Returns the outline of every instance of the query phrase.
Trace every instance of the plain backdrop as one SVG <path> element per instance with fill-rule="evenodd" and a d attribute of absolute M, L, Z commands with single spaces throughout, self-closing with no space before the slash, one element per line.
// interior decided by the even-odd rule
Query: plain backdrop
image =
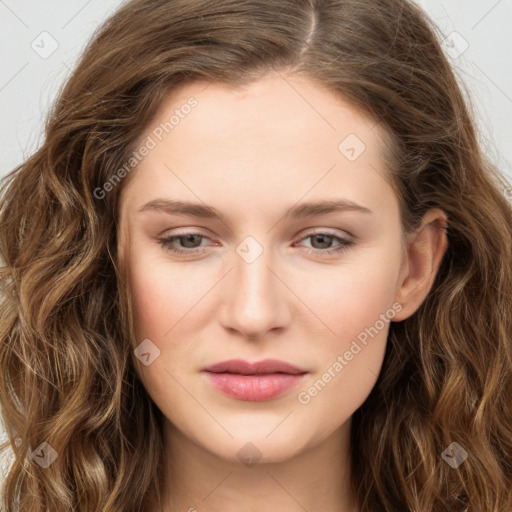
<path fill-rule="evenodd" d="M 1 150 L 0 177 L 19 164 L 34 151 L 41 142 L 44 116 L 59 87 L 66 79 L 91 35 L 101 22 L 123 2 L 116 0 L 0 0 L 0 110 L 1 114 L 0 135 Z M 473 106 L 477 113 L 482 142 L 491 158 L 505 175 L 512 179 L 512 68 L 510 54 L 512 47 L 512 32 L 509 25 L 512 20 L 512 0 L 416 0 L 435 21 L 441 32 L 440 39 L 461 81 L 467 85 Z M 0 438 L 3 432 L 0 422 Z"/>

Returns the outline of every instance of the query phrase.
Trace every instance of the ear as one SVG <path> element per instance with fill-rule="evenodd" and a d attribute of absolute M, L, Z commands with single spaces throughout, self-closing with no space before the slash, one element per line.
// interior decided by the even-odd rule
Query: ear
<path fill-rule="evenodd" d="M 421 225 L 414 233 L 407 235 L 407 242 L 396 291 L 395 301 L 402 305 L 402 309 L 394 316 L 393 321 L 401 321 L 412 315 L 420 306 L 427 296 L 434 282 L 438 270 L 448 245 L 448 241 L 446 233 L 447 217 L 441 209 L 433 208 L 424 215 Z"/>

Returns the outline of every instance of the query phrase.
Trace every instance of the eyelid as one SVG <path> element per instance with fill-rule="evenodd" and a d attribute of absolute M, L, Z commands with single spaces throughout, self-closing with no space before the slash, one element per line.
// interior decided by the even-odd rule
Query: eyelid
<path fill-rule="evenodd" d="M 300 241 L 308 235 L 319 234 L 327 234 L 338 237 L 353 240 L 355 241 L 356 237 L 346 230 L 341 230 L 337 231 L 333 228 L 312 227 L 310 228 L 305 228 L 295 235 L 293 240 Z M 183 231 L 173 232 L 170 234 L 165 234 L 170 230 L 165 230 L 163 235 L 160 235 L 159 238 L 168 238 L 189 235 L 196 235 L 211 239 L 215 238 L 204 229 L 206 228 L 187 227 L 189 228 L 183 228 Z"/>
<path fill-rule="evenodd" d="M 306 228 L 299 233 L 296 238 L 300 240 L 304 238 L 304 237 L 308 235 L 321 234 L 330 234 L 328 235 L 353 240 L 356 238 L 350 233 L 344 230 L 336 230 L 333 228 L 323 228 L 313 227 L 311 228 Z"/>
<path fill-rule="evenodd" d="M 330 228 L 306 228 L 294 237 L 294 241 L 300 241 L 308 236 L 316 234 L 324 234 L 351 240 L 355 240 L 355 237 L 350 233 L 346 231 L 339 232 Z M 197 235 L 212 240 L 212 235 L 201 231 L 204 228 L 196 228 L 193 227 L 189 228 L 183 228 L 183 231 L 173 232 L 167 235 L 165 233 L 157 238 L 165 238 L 165 239 L 189 235 Z M 168 231 L 167 229 L 164 233 Z"/>
<path fill-rule="evenodd" d="M 318 234 L 326 235 L 337 240 L 338 244 L 333 247 L 325 249 L 318 249 L 301 246 L 303 251 L 316 257 L 334 257 L 340 254 L 356 243 L 352 235 L 347 236 L 338 234 L 330 228 L 309 228 L 311 229 L 303 231 L 301 236 L 294 242 L 294 245 Z M 190 230 L 171 234 L 168 236 L 158 237 L 157 240 L 160 245 L 170 253 L 175 255 L 196 256 L 209 251 L 205 246 L 200 246 L 192 249 L 170 248 L 171 244 L 177 239 L 187 236 L 198 236 L 204 239 L 211 239 L 211 237 L 199 231 L 192 231 L 193 228 L 187 228 Z"/>

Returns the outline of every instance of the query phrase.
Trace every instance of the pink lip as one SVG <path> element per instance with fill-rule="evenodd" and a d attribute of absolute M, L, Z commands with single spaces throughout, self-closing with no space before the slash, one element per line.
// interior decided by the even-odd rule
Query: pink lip
<path fill-rule="evenodd" d="M 221 362 L 208 367 L 203 370 L 209 381 L 217 390 L 230 397 L 247 401 L 264 401 L 280 396 L 299 383 L 307 372 L 297 367 L 285 362 L 273 359 L 268 359 L 253 363 L 238 359 Z"/>

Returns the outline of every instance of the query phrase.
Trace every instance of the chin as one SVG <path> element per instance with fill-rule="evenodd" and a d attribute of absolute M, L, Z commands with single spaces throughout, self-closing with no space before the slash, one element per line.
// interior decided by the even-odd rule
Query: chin
<path fill-rule="evenodd" d="M 319 441 L 317 436 L 313 433 L 299 432 L 300 425 L 289 423 L 285 429 L 283 425 L 276 427 L 283 418 L 281 418 L 270 428 L 265 424 L 248 427 L 243 425 L 238 428 L 230 428 L 229 430 L 233 438 L 222 433 L 212 436 L 211 429 L 206 437 L 204 432 L 198 433 L 196 440 L 205 450 L 220 458 L 230 462 L 242 463 L 249 466 L 258 463 L 279 463 L 293 458 L 306 450 Z"/>
<path fill-rule="evenodd" d="M 240 463 L 248 467 L 258 464 L 270 464 L 283 462 L 291 459 L 300 454 L 306 448 L 298 444 L 297 440 L 288 439 L 286 443 L 281 441 L 277 442 L 266 439 L 264 435 L 260 437 L 247 435 L 244 438 L 234 439 L 222 446 L 217 445 L 209 447 L 209 451 L 218 457 L 230 462 Z"/>

